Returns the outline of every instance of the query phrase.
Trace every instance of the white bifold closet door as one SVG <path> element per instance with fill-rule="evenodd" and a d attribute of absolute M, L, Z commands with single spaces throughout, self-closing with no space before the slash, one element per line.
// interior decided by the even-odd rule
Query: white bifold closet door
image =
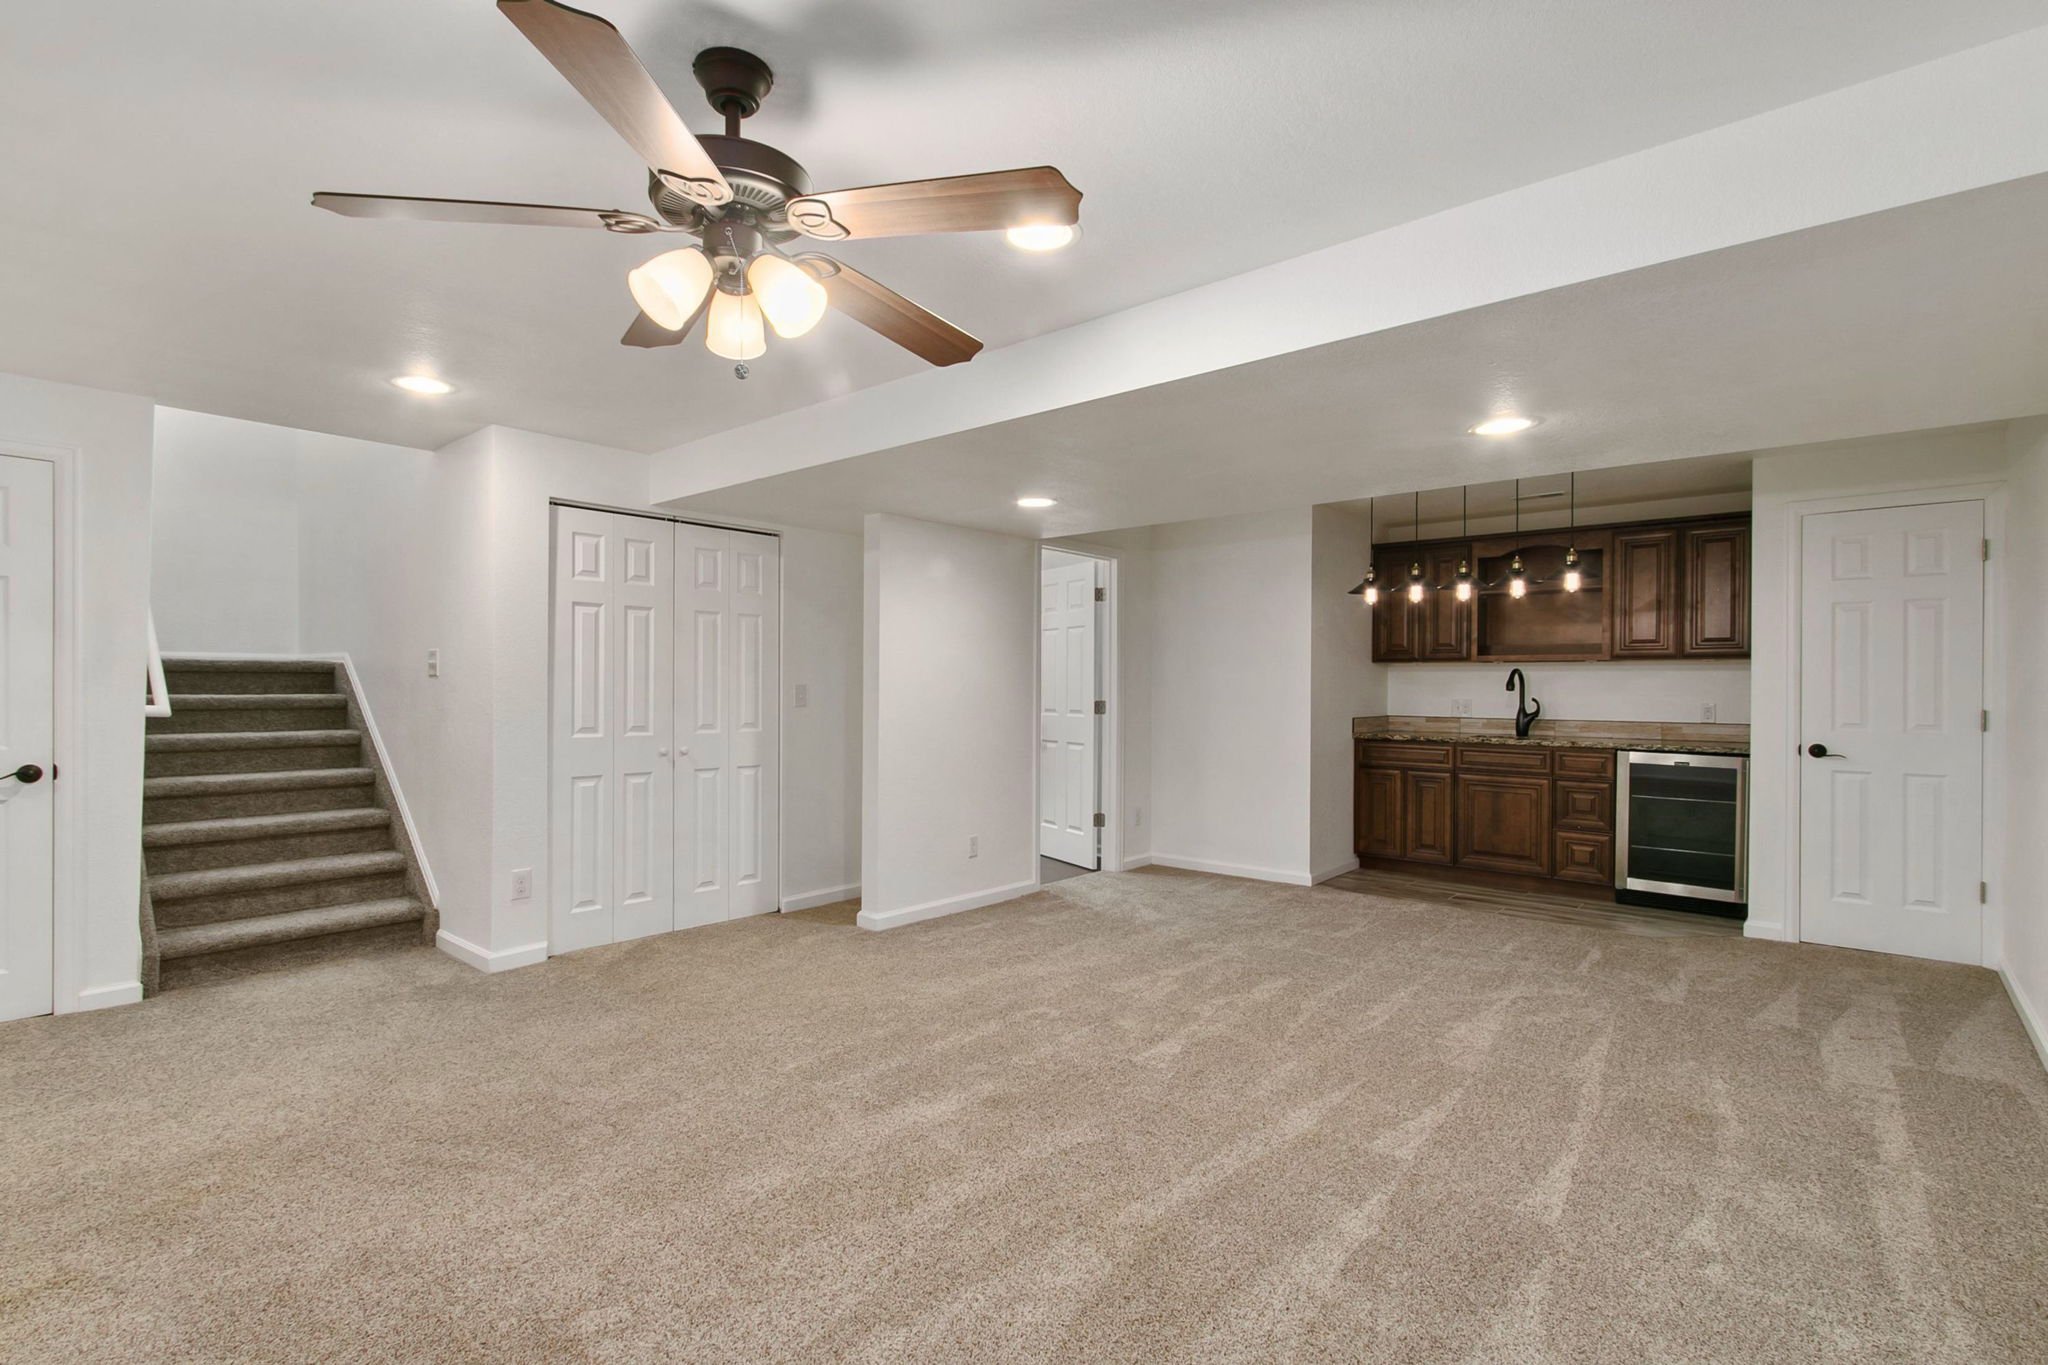
<path fill-rule="evenodd" d="M 556 508 L 551 791 L 550 949 L 558 953 L 778 908 L 779 543 L 774 537 L 690 526 L 630 515 Z"/>

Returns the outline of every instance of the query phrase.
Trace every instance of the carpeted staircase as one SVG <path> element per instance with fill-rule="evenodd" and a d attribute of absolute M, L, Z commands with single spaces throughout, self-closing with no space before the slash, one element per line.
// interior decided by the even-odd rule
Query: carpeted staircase
<path fill-rule="evenodd" d="M 156 964 L 158 989 L 230 972 L 432 939 L 433 917 L 417 861 L 365 728 L 359 699 L 350 694 L 342 666 L 322 660 L 251 661 L 169 657 L 164 662 L 172 715 L 148 720 L 143 827 L 146 913 L 153 916 Z"/>

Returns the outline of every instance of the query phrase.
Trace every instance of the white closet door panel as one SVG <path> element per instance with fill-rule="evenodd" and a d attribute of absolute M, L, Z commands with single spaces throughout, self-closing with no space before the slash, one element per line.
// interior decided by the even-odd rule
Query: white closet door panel
<path fill-rule="evenodd" d="M 617 561 L 611 515 L 579 509 L 555 509 L 554 655 L 550 781 L 551 853 L 548 889 L 550 952 L 561 953 L 614 941 L 613 879 L 616 832 L 613 813 L 614 643 L 610 620 Z"/>
<path fill-rule="evenodd" d="M 734 532 L 729 535 L 732 572 L 728 616 L 731 623 L 729 764 L 730 838 L 728 865 L 730 875 L 729 918 L 779 910 L 779 813 L 777 806 L 779 760 L 779 541 L 774 537 Z"/>
<path fill-rule="evenodd" d="M 674 527 L 678 569 L 676 598 L 677 642 L 675 713 L 677 792 L 674 817 L 675 919 L 677 928 L 719 921 L 727 917 L 729 884 L 728 853 L 730 818 L 729 742 L 731 629 L 729 603 L 733 559 L 728 532 L 680 523 Z"/>
<path fill-rule="evenodd" d="M 0 775 L 0 803 L 0 1020 L 45 1014 L 53 1009 L 54 831 L 53 780 L 47 775 L 54 766 L 54 469 L 47 461 L 0 456 Z M 28 784 L 10 776 L 25 764 L 43 768 L 46 776 Z"/>
<path fill-rule="evenodd" d="M 616 516 L 620 569 L 615 593 L 617 734 L 614 744 L 616 835 L 613 853 L 616 903 L 615 941 L 668 931 L 674 927 L 672 836 L 674 770 L 671 760 L 673 713 L 673 533 L 669 523 L 643 518 Z"/>

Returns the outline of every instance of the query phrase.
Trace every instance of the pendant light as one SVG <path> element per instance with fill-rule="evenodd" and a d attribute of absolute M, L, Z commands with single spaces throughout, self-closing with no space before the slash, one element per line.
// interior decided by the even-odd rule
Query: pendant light
<path fill-rule="evenodd" d="M 1410 603 L 1422 603 L 1425 593 L 1422 565 L 1418 559 L 1411 561 L 1407 590 L 1407 597 Z M 1419 489 L 1414 495 L 1414 524 L 1413 535 L 1416 540 L 1420 540 Z"/>
<path fill-rule="evenodd" d="M 1568 547 L 1564 562 L 1563 589 L 1566 593 L 1576 593 L 1582 588 L 1582 577 L 1575 545 L 1575 471 L 1569 475 L 1568 514 Z"/>
<path fill-rule="evenodd" d="M 1457 601 L 1468 602 L 1472 599 L 1474 591 L 1473 577 L 1469 564 L 1469 488 L 1461 485 L 1461 539 L 1465 542 L 1455 579 L 1454 594 Z"/>
<path fill-rule="evenodd" d="M 1376 530 L 1376 498 L 1369 498 L 1368 562 L 1363 579 L 1360 584 L 1348 591 L 1348 595 L 1360 595 L 1363 606 L 1370 608 L 1376 605 L 1380 598 L 1380 590 L 1376 582 L 1376 572 L 1373 560 Z"/>
<path fill-rule="evenodd" d="M 1509 596 L 1514 599 L 1525 598 L 1528 590 L 1528 582 L 1518 547 L 1512 557 L 1507 582 Z M 1519 538 L 1519 524 L 1520 504 L 1519 477 L 1513 484 L 1514 504 L 1514 535 Z"/>

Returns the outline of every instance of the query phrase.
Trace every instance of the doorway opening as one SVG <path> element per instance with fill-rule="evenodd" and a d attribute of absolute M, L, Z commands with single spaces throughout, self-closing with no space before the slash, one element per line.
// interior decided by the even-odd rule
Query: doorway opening
<path fill-rule="evenodd" d="M 1114 561 L 1081 552 L 1045 546 L 1040 550 L 1040 577 L 1037 836 L 1040 883 L 1049 884 L 1102 869 L 1111 828 L 1105 778 L 1113 676 L 1109 628 Z"/>

